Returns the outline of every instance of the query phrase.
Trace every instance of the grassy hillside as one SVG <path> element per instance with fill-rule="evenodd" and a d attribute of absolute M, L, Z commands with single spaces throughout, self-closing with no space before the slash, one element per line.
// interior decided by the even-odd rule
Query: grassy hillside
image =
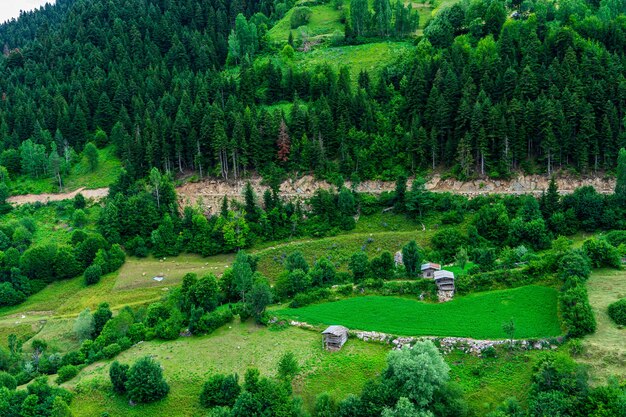
<path fill-rule="evenodd" d="M 64 191 L 75 190 L 81 188 L 93 189 L 98 188 L 107 187 L 116 180 L 121 171 L 121 163 L 114 153 L 113 146 L 109 146 L 98 151 L 99 157 L 99 163 L 96 170 L 90 171 L 85 157 L 81 157 L 72 167 L 69 174 L 63 178 Z M 12 195 L 52 193 L 60 191 L 57 179 L 49 178 L 34 179 L 24 175 L 13 178 L 9 185 Z"/>
<path fill-rule="evenodd" d="M 380 69 L 397 59 L 402 55 L 412 49 L 411 43 L 405 42 L 376 42 L 366 44 L 324 48 L 316 49 L 310 52 L 300 52 L 296 53 L 295 60 L 296 65 L 307 68 L 313 67 L 317 65 L 325 63 L 330 65 L 337 70 L 342 66 L 349 66 L 353 82 L 356 81 L 359 73 L 363 70 L 368 71 L 371 75 L 376 76 Z"/>
<path fill-rule="evenodd" d="M 616 375 L 622 379 L 626 379 L 626 353 L 624 349 L 626 337 L 626 330 L 615 324 L 609 317 L 607 311 L 608 305 L 626 296 L 626 272 L 613 270 L 598 270 L 593 272 L 587 284 L 589 299 L 595 314 L 597 322 L 597 328 L 595 333 L 584 338 L 583 343 L 585 350 L 578 360 L 588 365 L 594 384 L 604 384 L 610 376 Z"/>
<path fill-rule="evenodd" d="M 422 245 L 431 237 L 432 231 L 406 231 L 402 232 L 387 232 L 355 233 L 320 239 L 299 240 L 284 244 L 272 246 L 255 252 L 261 257 L 258 268 L 265 275 L 274 280 L 283 269 L 283 259 L 294 251 L 301 251 L 309 263 L 313 263 L 315 259 L 324 256 L 328 257 L 339 269 L 346 269 L 351 255 L 356 251 L 362 249 L 371 257 L 376 256 L 383 250 L 394 252 L 401 249 L 403 245 L 413 239 Z"/>
<path fill-rule="evenodd" d="M 301 39 L 303 32 L 309 38 L 321 38 L 332 35 L 333 33 L 338 32 L 343 36 L 344 26 L 341 20 L 344 12 L 335 8 L 330 4 L 324 4 L 309 7 L 313 13 L 308 24 L 295 29 L 291 28 L 290 20 L 294 9 L 289 10 L 286 14 L 268 33 L 268 37 L 271 42 L 281 45 L 287 42 L 290 32 L 292 32 L 295 40 Z"/>
<path fill-rule="evenodd" d="M 340 324 L 352 329 L 387 332 L 396 335 L 417 336 L 428 335 L 469 337 L 479 339 L 503 339 L 507 336 L 502 329 L 502 323 L 512 318 L 515 323 L 515 338 L 530 338 L 556 336 L 561 333 L 557 315 L 557 291 L 551 288 L 531 286 L 514 289 L 479 293 L 457 298 L 444 304 L 430 304 L 409 299 L 393 297 L 372 296 L 352 298 L 335 302 L 313 305 L 297 309 L 285 309 L 275 312 L 279 316 L 315 324 Z"/>
<path fill-rule="evenodd" d="M 142 356 L 151 355 L 162 364 L 171 387 L 171 392 L 165 400 L 154 404 L 129 407 L 126 401 L 116 396 L 109 395 L 108 369 L 109 363 L 97 363 L 89 366 L 76 378 L 67 384 L 78 392 L 72 404 L 72 410 L 75 416 L 93 417 L 106 410 L 112 416 L 204 416 L 207 412 L 199 406 L 198 397 L 204 380 L 213 373 L 238 373 L 242 377 L 248 367 L 256 367 L 265 375 L 275 375 L 277 361 L 287 350 L 294 353 L 302 369 L 301 375 L 294 381 L 295 395 L 302 395 L 306 405 L 311 406 L 317 394 L 327 392 L 339 400 L 351 393 L 359 393 L 365 381 L 376 376 L 383 368 L 388 347 L 352 340 L 340 352 L 330 353 L 322 349 L 320 334 L 291 327 L 275 331 L 249 323 L 235 323 L 220 329 L 212 335 L 201 337 L 183 338 L 170 342 L 143 342 L 115 358 L 124 363 L 131 362 Z"/>
<path fill-rule="evenodd" d="M 198 406 L 198 395 L 207 376 L 216 372 L 244 372 L 247 367 L 256 366 L 267 376 L 276 373 L 276 362 L 283 352 L 292 350 L 304 369 L 294 383 L 294 393 L 302 396 L 309 411 L 317 394 L 327 391 L 337 399 L 359 392 L 365 381 L 376 376 L 383 368 L 388 347 L 351 339 L 340 353 L 323 352 L 319 333 L 295 328 L 279 330 L 236 321 L 207 336 L 184 338 L 169 342 L 155 341 L 141 342 L 115 359 L 128 363 L 143 355 L 153 355 L 163 366 L 172 391 L 164 401 L 148 406 L 129 406 L 126 400 L 112 394 L 107 376 L 109 361 L 101 361 L 88 366 L 77 377 L 65 384 L 76 393 L 72 408 L 75 416 L 94 416 L 106 411 L 112 416 L 203 416 L 207 413 Z M 97 285 L 85 287 L 81 277 L 52 284 L 20 305 L 0 310 L 0 335 L 3 345 L 9 333 L 46 340 L 54 351 L 66 352 L 79 346 L 72 330 L 76 315 L 87 306 L 93 310 L 100 302 L 108 301 L 115 311 L 126 305 L 137 307 L 159 299 L 179 284 L 183 275 L 188 272 L 219 274 L 232 264 L 232 254 L 205 258 L 194 255 L 183 255 L 166 259 L 130 258 L 118 272 L 105 276 Z M 501 337 L 501 323 L 513 316 L 518 330 L 516 338 L 559 334 L 554 290 L 538 287 L 527 287 L 508 291 L 491 292 L 464 297 L 443 305 L 424 304 L 413 300 L 391 297 L 370 297 L 383 300 L 382 308 L 397 317 L 405 314 L 405 323 L 395 323 L 388 317 L 376 313 L 376 306 L 369 304 L 346 308 L 340 312 L 351 319 L 383 324 L 391 327 L 375 329 L 398 333 L 405 328 L 417 328 L 416 334 L 438 334 L 430 327 L 418 328 L 425 323 L 439 325 L 440 334 L 480 337 Z M 383 250 L 396 251 L 413 238 L 427 247 L 439 217 L 426 218 L 426 231 L 419 222 L 409 220 L 404 216 L 387 213 L 361 217 L 355 231 L 332 237 L 267 243 L 250 250 L 261 257 L 259 269 L 273 279 L 283 270 L 282 258 L 294 250 L 302 250 L 309 262 L 328 253 L 340 269 L 345 269 L 349 255 L 363 247 L 371 258 Z M 511 394 L 524 399 L 527 392 L 529 377 L 537 357 L 535 353 L 499 353 L 497 358 L 485 360 L 455 352 L 445 358 L 452 368 L 451 376 L 460 386 L 477 415 L 483 415 Z M 56 208 L 49 206 L 32 213 L 39 220 L 56 217 Z M 42 228 L 40 241 L 51 238 L 55 222 Z M 364 297 L 309 308 L 342 306 L 345 302 L 368 300 Z M 165 275 L 163 282 L 154 281 L 153 276 Z M 353 323 L 345 323 L 354 328 L 369 329 Z M 69 234 L 60 233 L 64 240 Z M 288 310 L 295 314 L 302 310 Z"/>

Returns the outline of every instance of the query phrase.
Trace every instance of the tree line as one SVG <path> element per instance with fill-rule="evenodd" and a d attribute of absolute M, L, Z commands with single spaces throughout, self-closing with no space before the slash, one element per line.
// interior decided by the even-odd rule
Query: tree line
<path fill-rule="evenodd" d="M 113 145 L 129 173 L 136 179 L 147 175 L 153 167 L 169 172 L 193 170 L 201 176 L 212 175 L 230 179 L 244 177 L 251 172 L 310 172 L 322 177 L 395 179 L 399 175 L 443 166 L 459 178 L 478 176 L 506 177 L 516 170 L 549 174 L 563 168 L 584 172 L 614 169 L 618 149 L 624 145 L 624 109 L 626 97 L 622 60 L 625 43 L 621 20 L 614 19 L 621 6 L 609 2 L 556 9 L 551 2 L 538 1 L 506 5 L 498 1 L 463 1 L 442 10 L 428 25 L 413 54 L 385 67 L 380 74 L 360 73 L 355 81 L 346 67 L 337 71 L 327 64 L 303 70 L 279 58 L 252 60 L 271 49 L 262 33 L 274 23 L 277 11 L 263 3 L 218 5 L 205 1 L 191 5 L 173 0 L 159 3 L 132 2 L 124 6 L 100 8 L 100 2 L 60 3 L 44 13 L 64 9 L 59 25 L 43 26 L 35 39 L 25 34 L 35 16 L 2 26 L 0 37 L 10 46 L 0 62 L 2 99 L 0 106 L 0 163 L 12 174 L 39 175 L 45 167 L 41 154 L 54 155 L 53 144 L 62 161 L 72 148 L 77 153 L 102 130 L 97 146 Z M 33 144 L 33 161 L 22 158 L 18 148 L 29 138 Z M 374 17 L 389 16 L 389 2 L 375 2 Z M 286 110 L 272 105 L 286 100 L 292 104 Z M 222 72 L 227 61 L 237 67 Z"/>

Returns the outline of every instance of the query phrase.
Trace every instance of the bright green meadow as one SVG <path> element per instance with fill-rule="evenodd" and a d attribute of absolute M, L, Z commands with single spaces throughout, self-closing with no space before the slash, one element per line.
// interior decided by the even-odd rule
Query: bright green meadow
<path fill-rule="evenodd" d="M 479 339 L 503 339 L 508 337 L 502 329 L 502 324 L 512 319 L 515 324 L 514 338 L 535 338 L 556 336 L 562 333 L 560 327 L 557 314 L 557 291 L 551 288 L 535 286 L 528 286 L 514 289 L 474 294 L 458 298 L 446 303 L 432 304 L 404 298 L 379 296 L 368 296 L 351 298 L 335 302 L 313 305 L 297 309 L 285 309 L 275 312 L 279 316 L 318 325 L 337 324 L 353 329 L 384 332 L 396 335 L 415 336 L 446 336 L 467 337 Z"/>

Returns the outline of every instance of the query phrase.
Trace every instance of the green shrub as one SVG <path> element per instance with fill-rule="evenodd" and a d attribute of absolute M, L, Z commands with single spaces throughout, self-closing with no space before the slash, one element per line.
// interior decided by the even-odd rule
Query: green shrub
<path fill-rule="evenodd" d="M 576 339 L 572 340 L 569 347 L 569 351 L 572 356 L 580 356 L 584 351 L 584 346 L 581 340 L 579 339 Z"/>
<path fill-rule="evenodd" d="M 528 269 L 501 270 L 481 273 L 471 269 L 467 275 L 460 275 L 456 277 L 455 282 L 456 291 L 461 294 L 466 294 L 472 292 L 485 291 L 506 288 L 513 288 L 532 284 L 538 280 L 537 276 L 528 272 Z"/>
<path fill-rule="evenodd" d="M 380 206 L 377 199 L 375 195 L 362 193 L 358 195 L 361 212 L 365 215 L 369 215 L 374 214 L 380 211 Z"/>
<path fill-rule="evenodd" d="M 72 365 L 65 365 L 58 370 L 58 376 L 55 383 L 60 384 L 67 381 L 68 381 L 73 378 L 77 375 L 80 369 L 78 366 Z"/>
<path fill-rule="evenodd" d="M 620 256 L 618 250 L 603 239 L 592 238 L 587 240 L 583 244 L 583 250 L 587 256 L 591 259 L 592 265 L 595 267 L 604 267 L 619 268 L 621 264 Z"/>
<path fill-rule="evenodd" d="M 10 374 L 6 372 L 0 372 L 0 387 L 5 387 L 9 389 L 10 390 L 15 390 L 17 386 L 17 382 L 15 377 Z"/>
<path fill-rule="evenodd" d="M 204 314 L 201 318 L 198 328 L 198 333 L 210 333 L 214 331 L 220 327 L 232 321 L 234 317 L 233 312 L 227 305 L 223 307 L 219 308 L 212 312 Z M 247 309 L 245 310 L 250 313 Z M 240 315 L 241 317 L 241 310 Z"/>
<path fill-rule="evenodd" d="M 590 259 L 583 253 L 578 252 L 580 251 L 570 250 L 561 259 L 558 264 L 559 275 L 563 281 L 570 279 L 570 277 L 575 276 L 582 278 L 583 282 L 589 278 L 591 271 Z"/>
<path fill-rule="evenodd" d="M 583 336 L 595 332 L 596 326 L 596 320 L 588 300 L 587 290 L 581 284 L 564 292 L 560 296 L 561 314 L 567 326 L 569 336 L 574 338 Z"/>
<path fill-rule="evenodd" d="M 486 358 L 495 358 L 497 353 L 495 348 L 492 346 L 490 346 L 482 350 L 482 356 Z"/>
<path fill-rule="evenodd" d="M 619 325 L 626 325 L 626 297 L 620 300 L 609 305 L 608 309 L 608 313 L 610 317 L 613 321 Z"/>
<path fill-rule="evenodd" d="M 278 375 L 281 380 L 288 381 L 292 381 L 295 376 L 299 373 L 300 367 L 296 358 L 293 352 L 285 352 L 281 357 L 278 363 Z"/>
<path fill-rule="evenodd" d="M 102 276 L 102 270 L 100 266 L 101 265 L 91 265 L 85 270 L 84 274 L 85 284 L 87 285 L 91 285 L 95 284 L 99 282 Z"/>
<path fill-rule="evenodd" d="M 306 7 L 295 7 L 290 18 L 290 25 L 293 30 L 308 23 L 313 12 L 310 8 Z"/>
<path fill-rule="evenodd" d="M 145 357 L 138 360 L 128 371 L 128 379 L 126 382 L 126 389 L 130 400 L 136 403 L 150 403 L 164 398 L 169 392 L 169 386 L 163 378 L 162 371 L 160 364 L 150 357 Z"/>
<path fill-rule="evenodd" d="M 122 350 L 119 344 L 115 343 L 112 344 L 107 346 L 103 348 L 102 352 L 105 358 L 110 359 L 118 355 L 121 351 Z"/>
<path fill-rule="evenodd" d="M 618 247 L 623 244 L 626 244 L 626 231 L 622 230 L 615 230 L 607 233 L 605 237 L 608 243 L 615 247 Z"/>
<path fill-rule="evenodd" d="M 414 281 L 393 281 L 385 282 L 380 291 L 382 295 L 403 295 L 405 294 L 418 295 L 425 293 L 431 296 L 436 295 L 436 286 L 433 280 L 423 279 L 419 279 Z"/>
<path fill-rule="evenodd" d="M 126 392 L 126 384 L 128 377 L 129 366 L 125 364 L 121 364 L 117 361 L 114 361 L 111 365 L 109 370 L 109 374 L 113 387 L 114 391 L 120 394 Z"/>
<path fill-rule="evenodd" d="M 462 223 L 464 219 L 464 215 L 460 212 L 456 210 L 450 210 L 442 215 L 441 220 L 442 224 L 447 225 L 453 225 Z"/>
<path fill-rule="evenodd" d="M 62 359 L 61 364 L 62 366 L 69 365 L 79 365 L 84 363 L 85 361 L 85 357 L 83 353 L 79 351 L 71 351 L 64 355 Z"/>
<path fill-rule="evenodd" d="M 301 307 L 318 302 L 328 299 L 331 295 L 330 289 L 323 288 L 314 290 L 304 293 L 297 294 L 289 305 L 290 308 L 297 308 Z"/>
<path fill-rule="evenodd" d="M 447 228 L 437 232 L 432 238 L 431 242 L 433 249 L 439 252 L 440 256 L 445 263 L 453 262 L 455 257 L 459 249 L 467 245 L 467 239 L 461 232 L 454 228 Z"/>
<path fill-rule="evenodd" d="M 217 374 L 210 377 L 204 384 L 200 397 L 200 402 L 203 407 L 210 408 L 218 406 L 225 406 L 232 407 L 234 404 L 241 391 L 241 388 L 238 382 L 238 377 L 236 374 L 225 376 L 227 375 Z"/>
<path fill-rule="evenodd" d="M 341 294 L 339 295 L 347 296 L 352 294 L 354 289 L 352 284 L 348 284 L 340 286 L 337 289 L 337 293 Z"/>
<path fill-rule="evenodd" d="M 129 328 L 127 335 L 130 339 L 133 344 L 145 340 L 146 330 L 145 325 L 142 323 L 133 323 Z"/>
<path fill-rule="evenodd" d="M 120 347 L 122 351 L 129 349 L 133 344 L 133 343 L 129 337 L 125 336 L 121 338 L 120 338 L 117 343 Z"/>
<path fill-rule="evenodd" d="M 388 251 L 383 251 L 379 256 L 372 259 L 370 263 L 370 276 L 375 279 L 379 279 L 388 280 L 393 278 L 394 272 L 394 259 L 392 254 Z"/>

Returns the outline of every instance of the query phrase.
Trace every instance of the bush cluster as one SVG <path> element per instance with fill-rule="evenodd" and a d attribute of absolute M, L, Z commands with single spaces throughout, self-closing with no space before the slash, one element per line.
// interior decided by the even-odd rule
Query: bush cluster
<path fill-rule="evenodd" d="M 610 317 L 615 323 L 619 325 L 626 326 L 626 297 L 609 305 L 608 309 L 608 313 Z"/>

